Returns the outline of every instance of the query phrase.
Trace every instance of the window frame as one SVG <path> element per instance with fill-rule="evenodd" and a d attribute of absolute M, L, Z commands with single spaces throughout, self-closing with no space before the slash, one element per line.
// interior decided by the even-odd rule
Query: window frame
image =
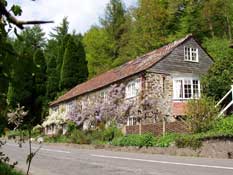
<path fill-rule="evenodd" d="M 137 96 L 141 90 L 141 79 L 139 78 L 132 80 L 128 82 L 125 88 L 125 98 L 127 99 L 132 98 Z"/>
<path fill-rule="evenodd" d="M 68 103 L 67 101 L 66 108 L 66 112 L 71 112 L 71 111 L 73 107 L 74 104 L 75 106 L 75 102 L 73 101 L 69 101 Z"/>
<path fill-rule="evenodd" d="M 136 126 L 137 124 L 137 118 L 133 116 L 129 116 L 127 120 L 127 126 Z"/>
<path fill-rule="evenodd" d="M 196 47 L 190 47 L 184 46 L 184 61 L 191 62 L 193 62 L 198 63 L 199 61 L 199 49 Z M 195 61 L 193 58 L 193 54 L 197 54 L 196 55 Z M 194 48 L 195 50 L 196 51 L 193 50 Z M 187 49 L 187 53 L 186 51 Z"/>
<path fill-rule="evenodd" d="M 103 102 L 107 102 L 108 98 L 108 92 L 105 90 L 104 90 L 100 92 L 100 98 L 102 98 Z"/>
<path fill-rule="evenodd" d="M 179 77 L 181 78 L 173 78 L 173 100 L 182 100 L 195 99 L 199 99 L 201 96 L 201 85 L 200 80 L 199 78 L 189 77 L 181 77 L 183 78 Z M 190 81 L 191 89 L 191 95 L 190 97 L 186 97 L 187 91 L 185 93 L 185 81 Z M 177 85 L 177 81 L 180 81 L 181 82 L 181 86 L 180 90 L 176 89 L 178 87 Z M 197 86 L 196 93 L 197 91 L 198 95 L 199 96 L 195 97 L 195 92 L 194 94 L 195 90 L 194 85 Z M 197 84 L 195 84 L 194 83 L 194 81 L 197 81 Z"/>

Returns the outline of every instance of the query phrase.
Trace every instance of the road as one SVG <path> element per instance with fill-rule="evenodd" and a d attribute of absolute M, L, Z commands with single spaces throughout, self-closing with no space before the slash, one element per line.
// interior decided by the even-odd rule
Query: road
<path fill-rule="evenodd" d="M 221 159 L 196 158 L 192 157 L 182 157 L 162 155 L 139 154 L 135 153 L 114 152 L 103 150 L 93 150 L 79 149 L 66 146 L 56 145 L 44 145 L 33 160 L 31 170 L 32 175 L 108 175 L 221 175 L 233 175 L 233 160 Z M 9 142 L 1 148 L 12 160 L 16 160 L 19 162 L 18 167 L 21 169 L 26 170 L 26 166 L 25 161 L 28 150 L 27 144 L 20 148 L 14 142 Z M 39 148 L 37 144 L 33 144 L 33 149 Z"/>

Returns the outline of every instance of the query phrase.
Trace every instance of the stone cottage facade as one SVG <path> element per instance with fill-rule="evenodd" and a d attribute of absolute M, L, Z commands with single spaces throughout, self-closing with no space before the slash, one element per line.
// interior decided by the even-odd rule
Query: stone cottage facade
<path fill-rule="evenodd" d="M 201 87 L 200 76 L 206 73 L 213 62 L 211 58 L 191 34 L 183 38 L 144 55 L 135 59 L 107 72 L 97 76 L 83 83 L 78 85 L 56 100 L 50 103 L 49 115 L 43 125 L 47 134 L 55 134 L 59 128 L 66 132 L 65 127 L 67 120 L 72 120 L 85 129 L 95 127 L 97 122 L 103 120 L 107 122 L 114 119 L 120 127 L 126 126 L 125 133 L 134 133 L 135 126 L 148 125 L 155 124 L 162 119 L 171 122 L 176 121 L 179 116 L 185 115 L 185 105 L 188 99 L 197 98 L 201 97 Z M 172 126 L 178 126 L 173 124 Z"/>

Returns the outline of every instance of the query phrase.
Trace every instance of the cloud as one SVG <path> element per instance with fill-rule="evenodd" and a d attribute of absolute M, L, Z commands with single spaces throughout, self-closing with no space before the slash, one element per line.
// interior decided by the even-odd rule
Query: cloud
<path fill-rule="evenodd" d="M 9 4 L 18 4 L 22 6 L 23 13 L 20 19 L 26 20 L 52 20 L 55 22 L 52 24 L 48 24 L 41 26 L 47 34 L 56 26 L 61 23 L 61 22 L 64 17 L 68 17 L 68 21 L 70 22 L 70 31 L 74 30 L 78 33 L 83 33 L 87 31 L 92 25 L 98 24 L 100 18 L 104 13 L 105 8 L 109 0 L 38 0 L 34 1 L 26 0 L 8 0 Z M 126 6 L 127 7 L 135 5 L 137 0 L 123 0 Z"/>

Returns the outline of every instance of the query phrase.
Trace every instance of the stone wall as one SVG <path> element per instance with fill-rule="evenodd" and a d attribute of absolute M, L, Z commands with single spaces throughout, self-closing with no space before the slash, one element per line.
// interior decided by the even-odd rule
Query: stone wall
<path fill-rule="evenodd" d="M 150 99 L 156 100 L 156 104 L 154 104 L 153 109 L 159 112 L 160 116 L 166 116 L 168 121 L 173 121 L 172 114 L 172 79 L 169 75 L 152 73 L 150 72 L 143 72 L 136 75 L 127 78 L 116 83 L 117 85 L 123 84 L 125 87 L 130 80 L 140 79 L 141 83 L 141 90 L 137 97 L 127 99 L 124 96 L 119 104 L 119 109 L 124 109 L 124 107 L 130 104 L 134 104 L 129 110 L 127 115 L 123 121 L 121 121 L 121 124 L 126 125 L 128 116 L 133 116 L 137 117 L 137 108 L 139 104 L 143 99 L 142 98 L 146 97 Z M 110 98 L 108 94 L 110 90 L 112 85 L 110 85 L 101 89 L 79 96 L 74 99 L 59 104 L 58 109 L 61 113 L 67 114 L 71 108 L 69 106 L 70 104 L 75 105 L 80 113 L 85 109 L 91 111 L 94 107 L 98 106 L 98 108 L 108 104 L 109 98 Z M 141 122 L 148 123 L 152 123 L 156 121 L 148 118 Z M 102 93 L 105 92 L 107 96 L 106 96 L 104 100 Z M 120 113 L 124 113 L 124 111 L 117 111 Z M 54 111 L 50 110 L 51 114 Z M 66 117 L 66 115 L 63 116 Z"/>
<path fill-rule="evenodd" d="M 174 119 L 172 113 L 172 106 L 173 86 L 173 81 L 171 76 L 164 74 L 160 74 L 149 72 L 146 73 L 145 84 L 145 93 L 151 98 L 155 98 L 158 103 L 157 104 L 157 108 L 161 114 L 163 116 L 167 116 L 167 120 L 170 121 L 174 121 Z"/>

